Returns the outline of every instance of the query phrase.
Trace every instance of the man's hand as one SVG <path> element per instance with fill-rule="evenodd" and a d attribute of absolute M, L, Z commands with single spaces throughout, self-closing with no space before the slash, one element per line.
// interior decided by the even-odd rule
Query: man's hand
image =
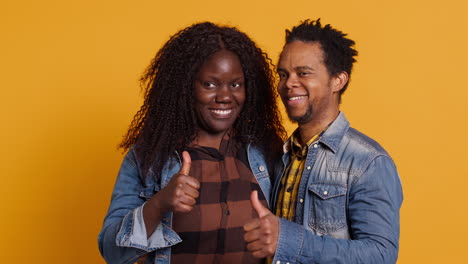
<path fill-rule="evenodd" d="M 244 232 L 245 230 L 244 238 L 247 243 L 247 249 L 251 252 L 254 257 L 259 258 L 271 257 L 275 254 L 279 233 L 279 219 L 260 203 L 258 199 L 257 191 L 253 191 L 251 194 L 251 203 L 253 207 L 258 214 L 260 218 L 255 218 L 244 225 Z"/>
<path fill-rule="evenodd" d="M 188 152 L 184 151 L 182 154 L 182 166 L 179 172 L 173 176 L 167 186 L 152 197 L 150 203 L 160 210 L 160 213 L 171 211 L 174 212 L 184 212 L 182 213 L 190 212 L 193 208 L 199 195 L 198 189 L 200 188 L 200 183 L 196 178 L 189 176 L 191 164 L 191 158 Z"/>

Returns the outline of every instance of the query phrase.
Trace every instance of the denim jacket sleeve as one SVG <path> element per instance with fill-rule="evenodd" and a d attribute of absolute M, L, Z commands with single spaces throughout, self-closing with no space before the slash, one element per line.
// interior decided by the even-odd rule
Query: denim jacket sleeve
<path fill-rule="evenodd" d="M 349 202 L 347 211 L 350 229 L 350 239 L 338 239 L 327 236 L 319 236 L 299 224 L 280 219 L 280 232 L 276 252 L 273 263 L 395 263 L 398 256 L 399 224 L 399 211 L 403 198 L 400 180 L 393 162 L 388 156 L 378 156 L 370 164 L 360 177 L 352 182 L 349 192 Z"/>
<path fill-rule="evenodd" d="M 141 191 L 145 187 L 140 176 L 139 170 L 134 151 L 131 149 L 125 157 L 121 166 L 113 192 L 110 206 L 104 221 L 103 227 L 98 238 L 100 251 L 107 263 L 134 263 L 141 256 L 149 252 L 174 245 L 180 241 L 179 237 L 170 227 L 160 223 L 152 235 L 147 239 L 145 226 L 143 219 L 142 210 L 146 199 L 140 195 Z"/>

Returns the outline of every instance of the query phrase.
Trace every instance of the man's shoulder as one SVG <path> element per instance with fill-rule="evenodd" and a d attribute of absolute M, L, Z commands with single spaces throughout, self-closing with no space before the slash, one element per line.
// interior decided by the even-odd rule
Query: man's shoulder
<path fill-rule="evenodd" d="M 390 157 L 387 151 L 375 140 L 366 135 L 353 127 L 349 127 L 348 131 L 345 134 L 342 142 L 342 146 L 345 152 L 352 152 L 358 155 L 364 155 L 370 158 L 380 156 L 385 156 Z"/>
<path fill-rule="evenodd" d="M 363 172 L 367 170 L 372 163 L 378 159 L 388 163 L 388 162 L 394 164 L 393 160 L 384 148 L 375 140 L 355 129 L 351 127 L 343 134 L 342 139 L 336 151 L 327 153 L 328 166 L 330 171 L 343 171 L 352 174 L 358 178 Z"/>

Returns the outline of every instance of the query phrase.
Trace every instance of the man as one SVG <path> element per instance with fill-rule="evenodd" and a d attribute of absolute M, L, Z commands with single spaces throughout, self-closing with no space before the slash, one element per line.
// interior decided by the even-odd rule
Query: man
<path fill-rule="evenodd" d="M 347 38 L 345 34 L 327 25 L 322 27 L 320 20 L 312 21 L 306 20 L 286 33 L 286 43 L 280 56 L 277 69 L 280 79 L 278 90 L 290 119 L 298 124 L 298 128 L 284 145 L 284 156 L 275 177 L 271 203 L 277 216 L 259 203 L 255 191 L 250 197 L 259 217 L 244 225 L 247 247 L 255 257 L 273 257 L 273 263 L 395 263 L 398 255 L 399 225 L 399 210 L 403 199 L 400 180 L 392 159 L 379 144 L 351 127 L 343 113 L 339 109 L 342 94 L 347 87 L 357 52 L 353 48 L 355 42 Z"/>

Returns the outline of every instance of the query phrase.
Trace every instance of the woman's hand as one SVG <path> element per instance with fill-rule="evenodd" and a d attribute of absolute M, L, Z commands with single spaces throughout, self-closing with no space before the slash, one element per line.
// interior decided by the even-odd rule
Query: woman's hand
<path fill-rule="evenodd" d="M 182 154 L 182 166 L 179 172 L 173 176 L 167 186 L 165 187 L 151 198 L 149 202 L 150 206 L 158 210 L 160 214 L 171 211 L 174 212 L 184 212 L 182 213 L 190 212 L 193 208 L 199 195 L 198 189 L 200 188 L 200 183 L 196 178 L 189 176 L 191 165 L 191 159 L 188 152 L 184 151 Z"/>

